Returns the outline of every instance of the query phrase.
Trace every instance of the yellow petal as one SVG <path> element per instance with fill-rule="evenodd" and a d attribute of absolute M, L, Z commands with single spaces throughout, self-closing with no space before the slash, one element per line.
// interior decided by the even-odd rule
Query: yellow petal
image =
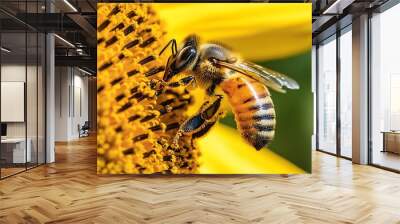
<path fill-rule="evenodd" d="M 243 140 L 237 130 L 218 123 L 211 129 L 207 135 L 197 141 L 199 147 L 202 155 L 200 158 L 200 173 L 205 174 L 296 174 L 305 173 L 304 171 L 289 161 L 266 148 L 257 151 Z"/>
<path fill-rule="evenodd" d="M 169 4 L 163 3 L 161 4 L 155 4 L 155 8 L 166 25 L 170 38 L 174 38 L 180 41 L 189 34 L 196 33 L 205 41 L 217 41 L 229 46 L 234 50 L 240 53 L 245 59 L 259 61 L 263 60 L 281 58 L 307 51 L 311 48 L 311 26 L 312 22 L 311 3 L 276 3 L 272 4 L 264 3 L 237 3 L 233 4 L 225 3 L 201 3 Z"/>

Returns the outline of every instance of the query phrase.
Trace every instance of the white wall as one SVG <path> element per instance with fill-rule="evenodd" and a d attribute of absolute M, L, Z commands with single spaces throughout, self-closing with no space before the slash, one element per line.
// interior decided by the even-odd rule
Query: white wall
<path fill-rule="evenodd" d="M 55 141 L 67 141 L 69 137 L 68 138 L 69 128 L 68 120 L 69 114 L 69 96 L 68 96 L 70 80 L 69 73 L 69 68 L 65 67 L 56 67 L 55 70 Z"/>
<path fill-rule="evenodd" d="M 1 81 L 11 81 L 26 82 L 25 77 L 26 73 L 26 69 L 25 64 L 21 65 L 22 64 L 3 64 L 1 67 Z M 7 136 L 10 137 L 25 137 L 25 122 L 7 122 Z M 28 66 L 27 68 L 28 74 L 29 74 L 36 68 L 32 66 Z M 36 89 L 34 93 L 27 93 L 27 96 L 36 96 Z M 1 108 L 1 110 L 7 110 L 7 108 Z M 28 118 L 29 121 L 33 119 Z M 32 100 L 28 100 L 29 102 Z M 29 113 L 28 116 L 30 116 Z M 36 74 L 36 69 L 35 72 Z"/>
<path fill-rule="evenodd" d="M 16 81 L 25 82 L 25 76 L 26 72 L 25 69 L 25 64 L 22 65 L 18 64 L 5 64 L 1 66 L 1 81 Z M 25 137 L 25 123 L 23 122 L 10 122 L 12 123 L 7 123 L 7 136 L 10 137 Z M 5 110 L 8 108 L 1 108 L 1 110 Z"/>
<path fill-rule="evenodd" d="M 24 102 L 25 104 L 25 82 L 9 82 L 1 81 L 1 108 L 6 108 L 3 110 L 1 110 L 1 122 L 25 122 L 24 114 L 25 108 Z"/>
<path fill-rule="evenodd" d="M 3 64 L 1 67 L 1 75 L 2 81 L 25 81 L 25 64 L 21 65 L 17 64 Z"/>
<path fill-rule="evenodd" d="M 79 138 L 78 125 L 83 125 L 85 121 L 88 121 L 88 78 L 81 72 L 75 68 L 69 67 L 56 67 L 56 76 L 55 107 L 55 141 L 67 141 Z"/>
<path fill-rule="evenodd" d="M 12 138 L 24 138 L 25 134 L 29 140 L 32 153 L 32 161 L 35 162 L 37 157 L 40 163 L 44 163 L 44 152 L 45 148 L 44 135 L 45 134 L 44 127 L 45 123 L 44 118 L 44 83 L 42 70 L 41 66 L 31 65 L 25 66 L 25 63 L 21 64 L 15 63 L 11 63 L 7 64 L 2 64 L 1 69 L 1 82 L 22 82 L 26 83 L 26 108 L 24 104 L 22 109 L 24 114 L 26 109 L 27 120 L 20 122 L 7 122 L 7 137 Z M 6 110 L 10 110 L 10 108 L 1 108 L 2 111 Z M 36 156 L 38 152 L 40 156 Z M 2 98 L 7 97 L 3 95 Z"/>
<path fill-rule="evenodd" d="M 73 112 L 74 110 L 73 116 L 74 114 L 72 121 L 72 135 L 76 137 L 78 137 L 79 133 L 77 128 L 78 124 L 83 125 L 85 121 L 88 121 L 88 78 L 80 75 L 84 73 L 79 73 L 79 75 L 74 74 L 74 84 L 73 82 L 74 87 L 74 105 Z M 76 69 L 75 72 L 77 71 Z"/>

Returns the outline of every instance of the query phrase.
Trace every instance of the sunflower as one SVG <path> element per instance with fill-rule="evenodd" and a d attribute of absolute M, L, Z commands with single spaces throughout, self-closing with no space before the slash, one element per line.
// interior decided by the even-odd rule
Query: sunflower
<path fill-rule="evenodd" d="M 184 113 L 190 103 L 192 98 L 184 88 L 167 88 L 160 92 L 155 89 L 155 81 L 160 79 L 161 73 L 164 69 L 165 59 L 159 57 L 157 53 L 164 42 L 165 33 L 159 19 L 148 4 L 98 4 L 98 11 L 98 105 L 97 112 L 98 118 L 97 157 L 97 172 L 103 174 L 134 173 L 196 173 L 199 165 L 197 159 L 200 150 L 194 147 L 190 137 L 181 138 L 178 150 L 169 145 L 173 136 L 173 132 L 186 117 Z"/>
<path fill-rule="evenodd" d="M 198 89 L 194 91 L 185 87 L 169 87 L 159 90 L 156 85 L 162 77 L 167 56 L 160 57 L 158 54 L 172 36 L 180 41 L 189 33 L 199 33 L 203 40 L 218 40 L 237 49 L 243 49 L 242 54 L 247 58 L 255 60 L 284 57 L 307 49 L 309 32 L 303 24 L 307 16 L 292 7 L 292 18 L 283 25 L 293 33 L 287 39 L 288 43 L 296 43 L 277 50 L 262 44 L 263 39 L 253 39 L 256 31 L 265 36 L 279 27 L 264 26 L 262 16 L 277 10 L 262 4 L 257 6 L 216 4 L 202 5 L 202 10 L 206 10 L 209 21 L 205 21 L 204 13 L 198 13 L 198 4 L 180 4 L 98 3 L 98 105 L 97 170 L 99 174 L 144 173 L 302 173 L 301 169 L 267 149 L 257 152 L 243 141 L 237 131 L 222 124 L 218 124 L 205 136 L 196 141 L 189 136 L 181 137 L 177 148 L 170 145 L 179 125 L 202 103 L 202 93 Z M 251 20 L 231 22 L 239 15 L 253 15 Z M 303 41 L 294 41 L 288 40 L 292 37 Z M 271 42 L 277 35 L 271 35 Z M 176 15 L 180 15 L 180 19 L 176 19 Z M 276 14 L 278 20 L 280 15 Z"/>

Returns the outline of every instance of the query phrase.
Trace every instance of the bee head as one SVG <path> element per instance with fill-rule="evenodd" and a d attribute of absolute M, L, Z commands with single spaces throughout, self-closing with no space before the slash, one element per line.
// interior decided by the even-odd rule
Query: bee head
<path fill-rule="evenodd" d="M 165 71 L 163 78 L 164 81 L 169 81 L 172 77 L 181 72 L 188 69 L 192 63 L 193 63 L 196 58 L 197 54 L 197 49 L 193 46 L 186 46 L 179 50 L 178 53 L 169 57 Z"/>
<path fill-rule="evenodd" d="M 164 81 L 169 81 L 172 77 L 181 72 L 190 69 L 196 60 L 198 56 L 198 48 L 197 50 L 198 42 L 198 37 L 193 34 L 185 38 L 183 42 L 183 46 L 178 51 L 176 46 L 176 42 L 174 39 L 171 41 L 172 45 L 172 55 L 168 59 L 168 60 L 163 78 Z"/>

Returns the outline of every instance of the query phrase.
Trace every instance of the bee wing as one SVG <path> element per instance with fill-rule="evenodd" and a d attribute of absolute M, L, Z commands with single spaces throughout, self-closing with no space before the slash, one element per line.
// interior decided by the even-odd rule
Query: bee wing
<path fill-rule="evenodd" d="M 283 74 L 267 68 L 258 65 L 250 62 L 244 61 L 239 61 L 233 64 L 221 61 L 215 61 L 219 65 L 238 72 L 250 77 L 279 92 L 286 93 L 285 87 L 288 89 L 299 89 L 299 86 L 297 82 L 291 78 Z"/>

